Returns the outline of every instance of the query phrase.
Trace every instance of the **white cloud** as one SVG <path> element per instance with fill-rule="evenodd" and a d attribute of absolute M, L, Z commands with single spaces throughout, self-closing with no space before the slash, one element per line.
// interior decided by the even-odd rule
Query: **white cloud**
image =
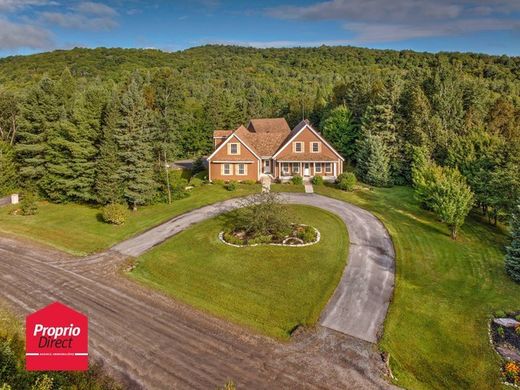
<path fill-rule="evenodd" d="M 266 14 L 275 18 L 296 20 L 315 21 L 334 20 L 342 22 L 345 29 L 355 34 L 352 40 L 355 44 L 371 42 L 383 42 L 439 36 L 450 36 L 482 31 L 512 30 L 518 28 L 519 22 L 509 16 L 520 10 L 520 0 L 391 0 L 327 0 L 304 6 L 280 6 L 272 8 L 266 10 Z"/>
<path fill-rule="evenodd" d="M 0 0 L 0 12 L 11 12 L 19 10 L 25 8 L 34 6 L 57 5 L 57 2 L 48 0 Z"/>
<path fill-rule="evenodd" d="M 104 4 L 91 2 L 82 2 L 72 7 L 71 12 L 44 12 L 40 13 L 40 22 L 56 25 L 63 28 L 99 31 L 106 31 L 111 30 L 118 26 L 116 19 L 118 14 L 116 10 Z"/>
<path fill-rule="evenodd" d="M 54 43 L 52 35 L 49 31 L 39 27 L 27 24 L 14 23 L 3 18 L 0 18 L 0 50 L 9 50 L 22 48 L 37 49 L 48 49 L 53 47 Z"/>

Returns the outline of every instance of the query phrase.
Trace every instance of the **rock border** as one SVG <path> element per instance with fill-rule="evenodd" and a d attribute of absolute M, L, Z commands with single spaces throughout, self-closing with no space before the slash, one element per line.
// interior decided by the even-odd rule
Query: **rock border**
<path fill-rule="evenodd" d="M 492 316 L 489 319 L 487 323 L 488 338 L 491 346 L 495 353 L 500 359 L 502 362 L 501 369 L 500 367 L 500 372 L 502 371 L 503 363 L 509 361 L 513 361 L 509 359 L 508 359 L 501 355 L 499 351 L 497 349 L 495 344 L 493 340 L 491 324 L 492 324 L 495 318 L 496 317 Z M 500 383 L 500 384 L 511 387 L 515 388 L 520 389 L 520 386 L 517 385 L 513 383 L 508 382 L 502 379 L 501 378 Z M 502 377 L 502 372 L 501 375 Z"/>
<path fill-rule="evenodd" d="M 311 227 L 315 230 L 316 234 L 316 240 L 312 242 L 308 243 L 300 244 L 295 244 L 273 243 L 262 243 L 247 245 L 242 245 L 234 244 L 227 242 L 224 238 L 224 231 L 221 231 L 218 235 L 219 240 L 223 243 L 230 246 L 239 248 L 244 247 L 267 246 L 271 246 L 294 247 L 304 247 L 314 245 L 321 241 L 321 235 L 319 230 L 312 226 Z M 303 224 L 298 224 L 301 226 L 310 226 Z"/>

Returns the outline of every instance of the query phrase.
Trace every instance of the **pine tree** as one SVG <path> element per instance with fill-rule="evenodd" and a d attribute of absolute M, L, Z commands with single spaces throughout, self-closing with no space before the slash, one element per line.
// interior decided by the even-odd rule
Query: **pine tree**
<path fill-rule="evenodd" d="M 5 142 L 0 140 L 0 196 L 8 193 L 16 188 L 18 183 L 17 176 L 16 166 L 14 160 L 14 153 L 11 146 Z"/>
<path fill-rule="evenodd" d="M 150 114 L 147 110 L 138 75 L 133 75 L 121 98 L 120 115 L 116 131 L 116 140 L 120 163 L 119 173 L 123 181 L 124 189 L 124 197 L 134 210 L 140 205 L 148 203 L 154 195 L 157 186 L 154 180 L 154 168 L 152 148 L 150 140 Z"/>
<path fill-rule="evenodd" d="M 357 157 L 357 163 L 358 175 L 365 183 L 377 186 L 386 186 L 390 184 L 390 171 L 389 158 L 385 149 L 383 141 L 378 137 L 368 133 L 359 143 Z"/>
<path fill-rule="evenodd" d="M 506 271 L 512 279 L 519 283 L 520 283 L 520 198 L 517 203 L 516 207 L 512 214 L 511 219 L 511 232 L 512 240 L 510 245 L 506 248 L 505 265 Z"/>
<path fill-rule="evenodd" d="M 96 173 L 95 188 L 97 200 L 102 204 L 115 203 L 119 203 L 123 198 L 123 186 L 122 179 L 120 175 L 120 168 L 119 153 L 116 141 L 116 130 L 120 119 L 119 114 L 120 103 L 117 92 L 113 92 L 112 96 L 104 111 L 102 121 L 102 133 L 99 148 L 99 155 L 96 166 Z"/>
<path fill-rule="evenodd" d="M 17 142 L 15 150 L 17 160 L 20 164 L 20 175 L 22 179 L 22 184 L 26 185 L 34 185 L 39 188 L 42 180 L 47 175 L 46 164 L 47 140 L 50 130 L 58 120 L 60 116 L 60 111 L 58 103 L 56 99 L 56 85 L 51 79 L 44 77 L 36 86 L 30 89 L 21 107 L 21 115 L 18 128 L 17 137 Z"/>
<path fill-rule="evenodd" d="M 358 128 L 353 121 L 353 116 L 349 109 L 346 106 L 342 105 L 335 108 L 325 117 L 320 126 L 324 136 L 345 158 L 352 162 L 355 158 L 356 146 L 356 142 L 359 135 Z"/>

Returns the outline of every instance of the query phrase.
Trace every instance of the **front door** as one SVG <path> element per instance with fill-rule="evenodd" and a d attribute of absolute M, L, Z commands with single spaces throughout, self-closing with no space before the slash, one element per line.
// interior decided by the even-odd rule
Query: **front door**
<path fill-rule="evenodd" d="M 304 167 L 303 174 L 305 176 L 310 176 L 310 164 L 308 163 L 304 163 Z"/>
<path fill-rule="evenodd" d="M 269 174 L 271 173 L 270 160 L 264 160 L 264 172 L 265 174 Z"/>

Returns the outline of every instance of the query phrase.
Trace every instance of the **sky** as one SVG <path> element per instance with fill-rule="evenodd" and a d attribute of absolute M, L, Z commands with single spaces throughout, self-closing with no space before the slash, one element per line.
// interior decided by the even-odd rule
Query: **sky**
<path fill-rule="evenodd" d="M 207 44 L 229 44 L 258 47 L 285 47 L 333 45 L 348 45 L 373 48 L 437 52 L 442 51 L 478 52 L 520 56 L 520 0 L 291 0 L 190 0 L 186 1 L 174 0 L 107 0 L 103 1 L 61 0 L 0 0 L 0 57 L 79 47 L 155 48 L 166 51 L 175 51 Z"/>

